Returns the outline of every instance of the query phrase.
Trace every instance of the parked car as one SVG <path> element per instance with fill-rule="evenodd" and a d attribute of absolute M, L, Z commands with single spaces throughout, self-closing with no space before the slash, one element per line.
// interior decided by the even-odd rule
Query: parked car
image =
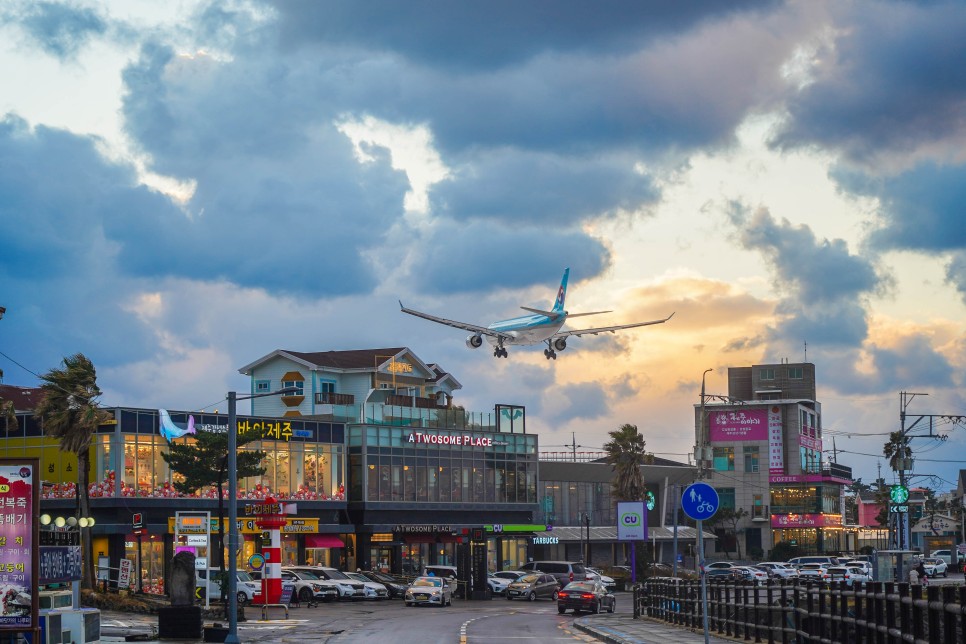
<path fill-rule="evenodd" d="M 514 581 L 524 574 L 529 574 L 528 571 L 514 570 L 505 570 L 492 573 L 491 576 L 497 578 L 502 578 L 506 579 L 510 581 Z"/>
<path fill-rule="evenodd" d="M 534 572 L 538 571 L 554 575 L 562 587 L 574 581 L 585 581 L 587 578 L 586 570 L 583 564 L 578 562 L 558 561 L 531 561 L 520 566 L 521 571 Z"/>
<path fill-rule="evenodd" d="M 366 597 L 365 587 L 362 582 L 352 579 L 345 573 L 335 568 L 318 566 L 309 568 L 322 579 L 331 582 L 337 589 L 339 593 L 339 598 L 344 600 L 353 599 L 361 599 Z"/>
<path fill-rule="evenodd" d="M 757 565 L 758 568 L 766 570 L 772 578 L 785 579 L 789 578 L 793 579 L 798 577 L 798 571 L 793 567 L 785 563 L 779 562 L 762 562 Z"/>
<path fill-rule="evenodd" d="M 862 569 L 864 573 L 871 577 L 872 577 L 873 573 L 873 568 L 871 562 L 863 560 L 847 560 L 843 565 L 850 567 L 857 567 Z"/>
<path fill-rule="evenodd" d="M 738 572 L 742 580 L 755 582 L 758 585 L 763 585 L 767 583 L 768 579 L 768 573 L 764 571 L 751 566 L 738 566 L 731 569 Z"/>
<path fill-rule="evenodd" d="M 428 605 L 451 606 L 453 597 L 453 585 L 449 579 L 437 576 L 422 576 L 414 579 L 405 592 L 404 598 L 406 606 L 420 605 L 424 604 Z"/>
<path fill-rule="evenodd" d="M 338 599 L 339 595 L 338 589 L 309 569 L 301 569 L 282 568 L 280 576 L 283 581 L 291 581 L 295 584 L 294 596 L 298 601 L 306 603 L 317 601 L 329 602 Z"/>
<path fill-rule="evenodd" d="M 798 569 L 799 579 L 803 581 L 807 580 L 814 581 L 828 581 L 827 565 L 822 563 L 806 563 L 800 565 Z"/>
<path fill-rule="evenodd" d="M 351 579 L 359 582 L 363 584 L 366 599 L 389 599 L 389 590 L 384 584 L 370 580 L 359 572 L 346 572 L 345 575 Z"/>
<path fill-rule="evenodd" d="M 729 569 L 733 568 L 738 565 L 734 563 L 729 561 L 715 561 L 705 565 L 705 569 L 706 571 L 718 569 Z"/>
<path fill-rule="evenodd" d="M 615 591 L 617 587 L 617 582 L 611 577 L 603 574 L 601 570 L 587 566 L 585 568 L 587 579 L 596 578 L 600 580 L 609 591 Z"/>
<path fill-rule="evenodd" d="M 925 558 L 923 564 L 927 575 L 934 578 L 940 575 L 947 578 L 947 572 L 948 566 L 946 562 L 939 558 Z"/>
<path fill-rule="evenodd" d="M 589 580 L 569 583 L 558 593 L 557 603 L 558 613 L 562 614 L 571 609 L 576 613 L 585 611 L 599 614 L 603 610 L 612 613 L 616 611 L 616 598 L 614 594 L 609 592 L 599 580 Z"/>
<path fill-rule="evenodd" d="M 377 571 L 363 571 L 359 573 L 371 581 L 383 584 L 387 589 L 390 598 L 402 597 L 406 591 L 407 585 L 398 581 L 397 579 L 388 574 Z"/>
<path fill-rule="evenodd" d="M 951 550 L 945 549 L 941 550 L 935 550 L 930 553 L 929 558 L 940 559 L 944 561 L 947 565 L 951 565 L 952 559 Z"/>
<path fill-rule="evenodd" d="M 872 581 L 871 576 L 867 575 L 863 569 L 859 567 L 839 566 L 833 566 L 826 569 L 827 577 L 829 582 L 844 581 L 848 586 L 852 586 L 856 582 L 868 582 Z"/>
<path fill-rule="evenodd" d="M 215 569 L 207 570 L 196 570 L 196 583 L 197 595 L 204 599 L 206 595 L 210 597 L 210 602 L 218 601 L 221 597 L 220 571 Z M 254 595 L 261 593 L 261 584 L 257 581 L 246 571 L 237 571 L 236 584 L 237 602 L 239 606 L 252 602 Z"/>
<path fill-rule="evenodd" d="M 789 560 L 788 563 L 793 566 L 800 569 L 804 565 L 818 563 L 827 566 L 836 565 L 835 557 L 813 555 L 811 556 L 801 556 Z"/>
<path fill-rule="evenodd" d="M 740 580 L 742 577 L 741 573 L 733 567 L 728 567 L 726 568 L 714 568 L 705 572 L 705 577 L 710 580 L 712 579 L 725 580 Z"/>
<path fill-rule="evenodd" d="M 525 598 L 530 601 L 534 601 L 539 598 L 548 598 L 556 600 L 560 586 L 554 574 L 536 572 L 524 575 L 509 584 L 506 589 L 506 598 L 510 600 L 517 598 Z"/>

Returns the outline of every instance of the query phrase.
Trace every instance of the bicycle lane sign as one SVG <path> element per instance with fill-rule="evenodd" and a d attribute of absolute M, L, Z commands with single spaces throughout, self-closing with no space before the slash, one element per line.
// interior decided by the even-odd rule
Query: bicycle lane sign
<path fill-rule="evenodd" d="M 720 504 L 719 497 L 715 489 L 706 483 L 698 482 L 690 485 L 684 490 L 681 501 L 681 507 L 687 516 L 695 520 L 708 520 L 715 514 Z"/>

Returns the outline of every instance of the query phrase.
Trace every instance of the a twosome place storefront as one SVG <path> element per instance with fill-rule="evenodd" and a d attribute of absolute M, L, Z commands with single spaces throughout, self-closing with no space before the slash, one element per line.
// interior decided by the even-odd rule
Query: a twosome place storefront
<path fill-rule="evenodd" d="M 380 569 L 401 574 L 417 574 L 427 565 L 458 565 L 461 544 L 468 540 L 469 530 L 487 525 L 532 524 L 537 507 L 538 446 L 535 434 L 359 425 L 348 427 L 349 517 L 357 527 L 355 555 L 358 567 Z M 527 560 L 528 536 L 489 532 L 487 542 L 491 568 L 513 567 Z"/>

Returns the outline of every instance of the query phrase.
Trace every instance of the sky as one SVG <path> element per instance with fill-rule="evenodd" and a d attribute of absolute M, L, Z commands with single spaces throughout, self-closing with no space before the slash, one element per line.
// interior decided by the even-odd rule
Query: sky
<path fill-rule="evenodd" d="M 81 351 L 95 363 L 104 405 L 224 411 L 226 391 L 250 389 L 239 368 L 278 348 L 306 352 L 405 346 L 454 375 L 464 385 L 454 401 L 472 411 L 489 412 L 495 403 L 522 404 L 543 451 L 598 450 L 622 423 L 636 424 L 653 452 L 685 463 L 694 445 L 693 416 L 705 369 L 707 393 L 727 394 L 727 367 L 807 361 L 815 364 L 828 453 L 865 481 L 894 478 L 881 452 L 889 433 L 900 428 L 900 392 L 914 392 L 907 414 L 964 415 L 966 268 L 966 3 L 934 1 L 769 0 L 449 2 L 307 1 L 40 2 L 11 0 L 0 5 L 0 302 L 0 362 L 5 384 L 32 386 L 66 356 Z M 506 360 L 465 346 L 466 333 L 400 314 L 398 302 L 444 317 L 482 324 L 520 314 L 520 306 L 548 308 L 565 267 L 571 269 L 567 310 L 614 312 L 572 321 L 571 329 L 675 316 L 666 324 L 571 341 L 555 362 L 537 348 L 512 348 Z M 966 463 L 966 426 L 939 418 L 934 429 L 947 440 L 915 439 L 915 484 L 948 490 Z"/>

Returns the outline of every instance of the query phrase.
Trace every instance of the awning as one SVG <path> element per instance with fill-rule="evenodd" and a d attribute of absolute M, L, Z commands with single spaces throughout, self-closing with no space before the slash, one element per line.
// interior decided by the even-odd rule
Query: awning
<path fill-rule="evenodd" d="M 305 535 L 305 548 L 344 548 L 345 545 L 341 538 L 335 535 L 327 534 L 318 534 L 314 535 Z"/>

